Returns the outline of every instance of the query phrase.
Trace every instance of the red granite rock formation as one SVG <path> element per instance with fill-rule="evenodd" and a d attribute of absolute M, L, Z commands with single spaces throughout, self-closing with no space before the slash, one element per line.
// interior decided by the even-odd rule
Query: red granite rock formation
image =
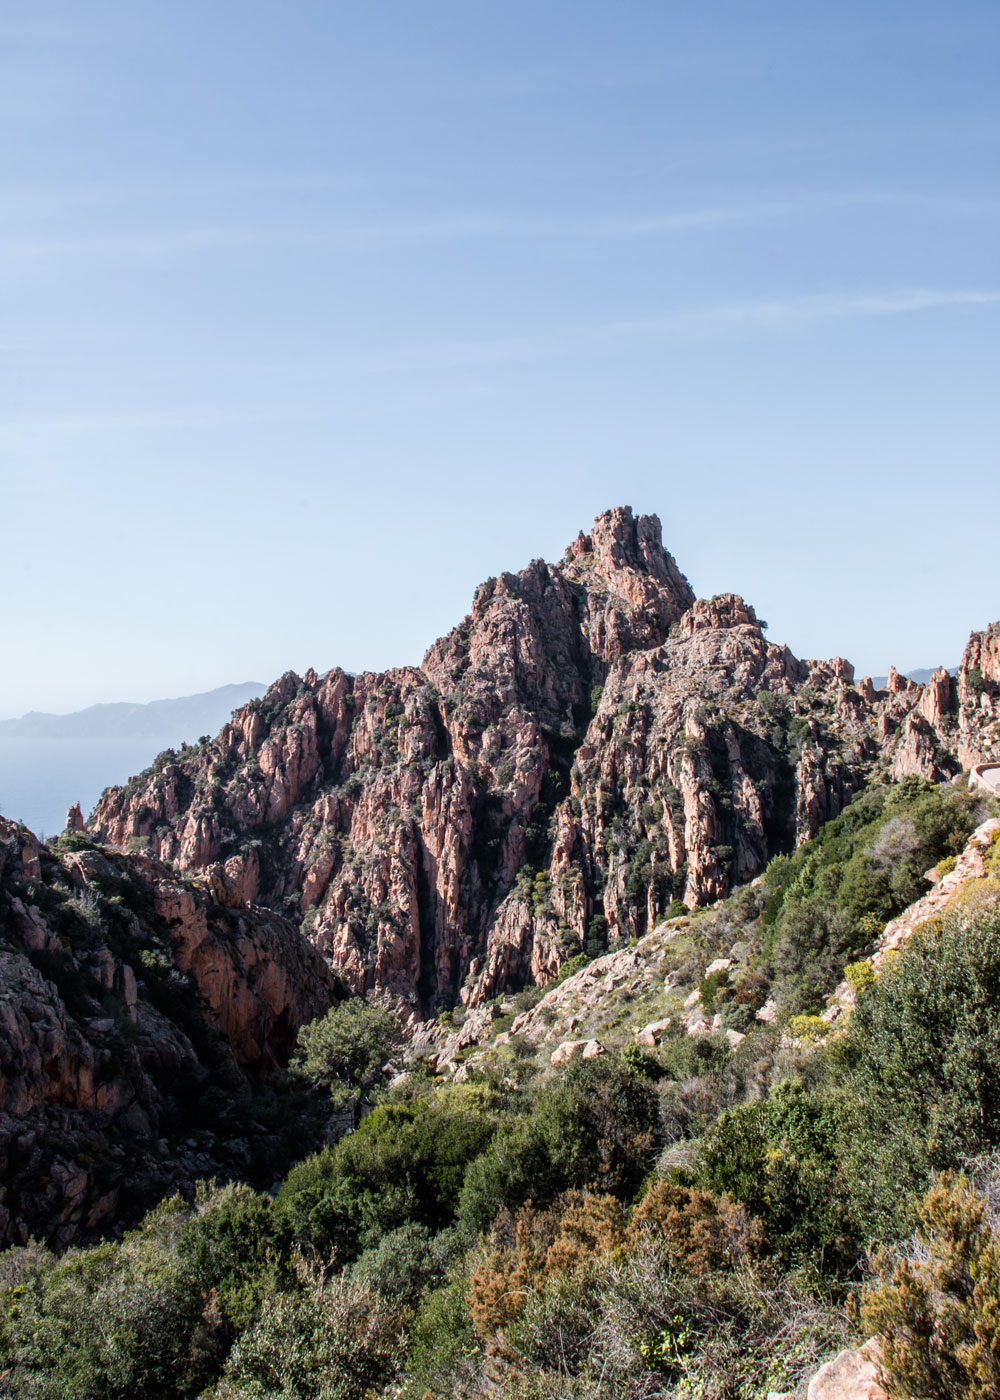
<path fill-rule="evenodd" d="M 765 638 L 753 609 L 734 593 L 699 601 L 660 541 L 659 521 L 622 508 L 605 513 L 553 566 L 539 561 L 481 585 L 467 619 L 429 649 L 421 667 L 372 674 L 286 675 L 204 746 L 162 756 L 148 772 L 103 796 L 87 826 L 97 838 L 198 869 L 223 902 L 259 901 L 301 919 L 304 932 L 356 989 L 387 991 L 420 1014 L 458 998 L 477 1003 L 530 978 L 545 980 L 574 950 L 598 946 L 608 931 L 639 934 L 676 899 L 690 906 L 714 899 L 759 873 L 772 854 L 811 834 L 872 777 L 915 772 L 940 781 L 985 749 L 1000 669 L 1000 645 L 993 629 L 969 647 L 956 687 L 939 673 L 923 688 L 891 672 L 888 690 L 878 693 L 842 659 L 802 662 Z"/>
<path fill-rule="evenodd" d="M 245 1176 L 251 1172 L 252 1145 L 226 1107 L 232 1085 L 255 1084 L 289 1058 L 299 1026 L 326 1011 L 333 997 L 332 979 L 322 959 L 284 918 L 264 908 L 223 909 L 206 889 L 147 857 L 103 851 L 73 836 L 48 848 L 19 825 L 0 819 L 0 1136 L 0 1244 L 23 1243 L 34 1233 L 61 1247 L 131 1214 L 198 1176 Z M 184 1109 L 188 1097 L 215 1095 L 210 1128 Z"/>

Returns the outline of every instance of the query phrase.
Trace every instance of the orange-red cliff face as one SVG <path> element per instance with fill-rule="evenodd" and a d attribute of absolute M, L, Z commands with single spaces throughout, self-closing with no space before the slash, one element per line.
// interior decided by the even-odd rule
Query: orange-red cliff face
<path fill-rule="evenodd" d="M 691 905 L 715 898 L 759 872 L 772 854 L 813 832 L 875 774 L 948 776 L 980 749 L 999 689 L 994 632 L 970 646 L 958 683 L 940 674 L 922 688 L 893 675 L 881 693 L 842 660 L 804 663 L 766 639 L 751 607 L 734 594 L 699 601 L 660 541 L 660 522 L 622 508 L 606 513 L 552 566 L 539 561 L 480 586 L 467 619 L 429 650 L 421 666 L 376 674 L 286 675 L 203 747 L 161 757 L 151 771 L 104 795 L 87 826 L 99 839 L 198 869 L 223 902 L 260 901 L 302 920 L 306 934 L 355 988 L 387 990 L 419 1012 L 460 998 L 477 1003 L 530 977 L 545 978 L 574 950 L 641 931 L 677 898 Z M 984 679 L 973 698 L 975 665 Z"/>
<path fill-rule="evenodd" d="M 24 828 L 0 820 L 0 1244 L 24 1243 L 29 1234 L 43 1235 L 59 1247 L 134 1215 L 169 1191 L 205 1176 L 248 1176 L 267 1151 L 266 1131 L 255 1122 L 251 1088 L 287 1059 L 300 1026 L 324 1012 L 332 1001 L 332 981 L 323 960 L 285 919 L 265 909 L 222 908 L 207 891 L 147 857 L 100 851 L 78 837 L 47 848 Z"/>

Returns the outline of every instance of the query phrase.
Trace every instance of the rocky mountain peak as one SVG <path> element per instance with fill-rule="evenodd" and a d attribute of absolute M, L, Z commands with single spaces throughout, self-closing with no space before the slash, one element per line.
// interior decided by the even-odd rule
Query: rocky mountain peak
<path fill-rule="evenodd" d="M 630 506 L 615 507 L 597 517 L 589 534 L 581 533 L 567 549 L 561 568 L 566 577 L 598 595 L 613 599 L 629 608 L 650 610 L 667 628 L 695 601 L 694 591 L 673 558 L 663 547 L 661 522 L 656 515 L 634 516 Z"/>
<path fill-rule="evenodd" d="M 600 573 L 608 580 L 618 571 L 629 570 L 647 575 L 664 584 L 669 584 L 690 592 L 690 586 L 677 569 L 676 563 L 663 547 L 661 522 L 656 514 L 635 516 L 630 506 L 614 507 L 598 516 L 588 534 L 581 531 L 576 540 L 566 551 L 565 560 L 569 562 L 589 556 Z"/>
<path fill-rule="evenodd" d="M 973 637 L 953 692 L 950 676 L 925 687 L 893 677 L 879 692 L 844 660 L 804 662 L 765 638 L 754 608 L 733 592 L 700 601 L 662 544 L 660 520 L 620 507 L 602 514 L 555 565 L 538 560 L 481 584 L 466 618 L 430 648 L 421 666 L 371 674 L 286 675 L 208 743 L 162 759 L 122 789 L 108 790 L 87 826 L 101 840 L 200 870 L 220 900 L 260 902 L 300 920 L 305 934 L 353 988 L 390 994 L 421 1015 L 459 999 L 476 1004 L 531 979 L 545 980 L 575 951 L 599 951 L 612 938 L 637 938 L 674 904 L 705 904 L 758 874 L 772 856 L 812 834 L 872 778 L 917 773 L 940 782 L 991 750 L 1000 710 L 1000 628 Z"/>

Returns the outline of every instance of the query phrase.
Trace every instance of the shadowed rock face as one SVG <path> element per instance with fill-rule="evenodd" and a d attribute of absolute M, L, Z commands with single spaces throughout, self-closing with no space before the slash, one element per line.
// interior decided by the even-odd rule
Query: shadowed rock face
<path fill-rule="evenodd" d="M 938 674 L 925 688 L 894 676 L 879 693 L 845 661 L 805 662 L 766 640 L 752 608 L 735 594 L 699 601 L 661 543 L 659 520 L 620 508 L 602 515 L 555 566 L 540 561 L 482 584 L 463 623 L 429 649 L 421 667 L 371 674 L 286 675 L 203 747 L 163 755 L 147 773 L 105 794 L 87 823 L 90 833 L 118 847 L 143 850 L 201 872 L 219 900 L 261 902 L 292 915 L 353 988 L 388 992 L 421 1014 L 458 998 L 475 1004 L 531 978 L 546 980 L 567 955 L 614 932 L 638 935 L 677 898 L 690 906 L 717 898 L 761 871 L 770 856 L 812 833 L 874 775 L 949 777 L 981 749 L 1000 694 L 995 629 L 971 643 L 957 681 Z M 975 664 L 984 678 L 973 698 L 967 675 Z"/>
<path fill-rule="evenodd" d="M 60 1247 L 138 1214 L 169 1191 L 192 1185 L 197 1177 L 253 1176 L 253 1159 L 268 1147 L 246 1135 L 254 1113 L 240 1115 L 237 1100 L 288 1058 L 300 1024 L 322 1014 L 332 1001 L 332 979 L 322 959 L 284 918 L 268 910 L 222 908 L 207 891 L 147 857 L 100 851 L 77 837 L 56 850 L 39 843 L 23 826 L 0 821 L 0 1244 L 24 1243 L 32 1233 Z"/>

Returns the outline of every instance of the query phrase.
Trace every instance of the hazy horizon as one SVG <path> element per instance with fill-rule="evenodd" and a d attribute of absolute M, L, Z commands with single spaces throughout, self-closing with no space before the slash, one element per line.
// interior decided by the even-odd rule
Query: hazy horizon
<path fill-rule="evenodd" d="M 16 719 L 29 722 L 0 721 L 0 815 L 22 821 L 33 831 L 50 835 L 62 830 L 67 809 L 77 801 L 87 816 L 105 787 L 120 784 L 147 768 L 161 750 L 197 742 L 205 732 L 214 737 L 235 710 L 266 688 L 258 682 L 230 684 L 205 693 L 135 705 L 124 702 L 93 706 L 61 716 L 33 713 Z"/>

